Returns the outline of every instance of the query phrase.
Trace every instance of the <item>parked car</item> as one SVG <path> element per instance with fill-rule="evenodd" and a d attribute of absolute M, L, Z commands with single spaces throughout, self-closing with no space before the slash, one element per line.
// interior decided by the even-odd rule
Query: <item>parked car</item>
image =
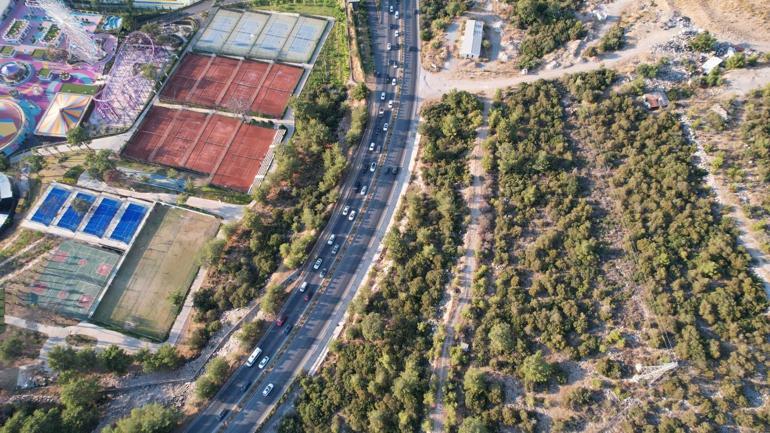
<path fill-rule="evenodd" d="M 367 191 L 368 188 L 367 185 L 363 185 L 361 188 L 360 193 L 361 195 L 365 195 Z"/>
<path fill-rule="evenodd" d="M 391 109 L 392 109 L 394 105 L 394 101 L 393 100 L 389 100 L 388 103 L 388 108 Z"/>
<path fill-rule="evenodd" d="M 354 209 L 353 212 L 352 210 L 348 216 L 348 220 L 350 221 L 352 221 L 354 220 L 356 215 L 356 211 Z"/>
<path fill-rule="evenodd" d="M 326 274 L 327 274 L 328 270 L 327 268 L 324 268 L 320 271 L 319 275 L 322 279 L 325 278 Z"/>

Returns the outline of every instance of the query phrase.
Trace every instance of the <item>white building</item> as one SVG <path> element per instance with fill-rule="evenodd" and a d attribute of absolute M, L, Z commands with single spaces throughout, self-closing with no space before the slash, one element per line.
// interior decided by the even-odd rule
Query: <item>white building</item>
<path fill-rule="evenodd" d="M 464 32 L 460 50 L 460 56 L 464 58 L 476 59 L 480 57 L 483 38 L 483 33 L 484 21 L 469 19 L 465 23 Z"/>

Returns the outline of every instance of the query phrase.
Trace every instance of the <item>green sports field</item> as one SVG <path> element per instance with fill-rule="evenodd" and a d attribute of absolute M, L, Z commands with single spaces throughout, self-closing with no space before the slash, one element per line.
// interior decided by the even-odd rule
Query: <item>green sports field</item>
<path fill-rule="evenodd" d="M 122 265 L 93 316 L 95 321 L 133 333 L 161 341 L 167 337 L 179 310 L 170 302 L 172 293 L 181 292 L 187 293 L 197 273 L 199 266 L 198 259 L 200 250 L 207 241 L 215 236 L 220 222 L 213 217 L 175 207 L 157 204 L 148 217 L 145 224 L 125 258 Z"/>

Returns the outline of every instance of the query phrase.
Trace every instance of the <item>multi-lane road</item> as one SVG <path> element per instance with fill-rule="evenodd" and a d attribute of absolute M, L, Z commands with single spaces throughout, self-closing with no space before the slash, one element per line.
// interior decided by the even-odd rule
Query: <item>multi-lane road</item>
<path fill-rule="evenodd" d="M 257 345 L 263 351 L 252 367 L 240 366 L 206 408 L 185 427 L 186 432 L 252 432 L 265 420 L 293 380 L 301 373 L 309 371 L 323 356 L 348 306 L 364 276 L 392 215 L 400 192 L 409 175 L 404 166 L 406 157 L 413 150 L 409 142 L 416 129 L 416 90 L 419 67 L 416 0 L 383 0 L 381 11 L 374 10 L 374 2 L 367 2 L 376 73 L 376 85 L 370 106 L 370 126 L 351 164 L 333 215 L 314 248 L 293 292 L 287 300 L 279 316 L 285 319 L 281 325 L 273 324 Z M 266 355 L 270 360 L 264 368 L 259 368 L 258 363 Z M 303 281 L 308 283 L 307 291 L 300 293 L 298 287 Z M 274 385 L 267 397 L 262 393 L 269 384 Z"/>

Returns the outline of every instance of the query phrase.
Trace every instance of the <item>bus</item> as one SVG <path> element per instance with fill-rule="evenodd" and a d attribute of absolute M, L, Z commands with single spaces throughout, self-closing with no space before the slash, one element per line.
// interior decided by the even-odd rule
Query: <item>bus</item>
<path fill-rule="evenodd" d="M 254 350 L 248 358 L 246 362 L 246 366 L 248 367 L 252 367 L 259 356 L 262 352 L 261 348 L 258 347 L 254 349 Z"/>

